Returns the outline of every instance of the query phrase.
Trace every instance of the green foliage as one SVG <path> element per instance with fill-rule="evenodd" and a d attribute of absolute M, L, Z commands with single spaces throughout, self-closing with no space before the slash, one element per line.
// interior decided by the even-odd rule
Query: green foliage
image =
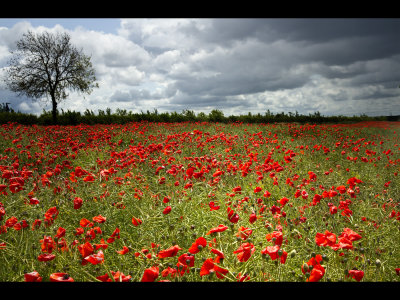
<path fill-rule="evenodd" d="M 84 114 L 70 110 L 57 112 L 58 125 L 71 125 L 86 124 L 90 125 L 99 124 L 125 124 L 131 122 L 142 122 L 140 121 L 172 123 L 183 122 L 241 123 L 255 123 L 259 124 L 278 123 L 310 123 L 314 124 L 331 123 L 352 123 L 366 121 L 398 121 L 398 116 L 388 116 L 370 117 L 366 115 L 354 116 L 324 116 L 317 112 L 307 115 L 302 115 L 297 112 L 285 114 L 284 112 L 273 114 L 269 110 L 264 114 L 259 113 L 255 114 L 250 113 L 243 115 L 231 115 L 226 118 L 221 110 L 214 109 L 208 115 L 203 112 L 195 113 L 190 110 L 184 110 L 180 113 L 176 112 L 158 112 L 156 108 L 152 112 L 148 110 L 145 112 L 136 113 L 118 108 L 113 112 L 109 107 L 104 110 L 99 109 L 97 114 L 87 108 Z M 15 122 L 26 125 L 49 125 L 53 124 L 52 117 L 52 112 L 43 110 L 40 116 L 13 111 L 7 112 L 0 110 L 0 124 L 4 124 L 10 122 Z"/>

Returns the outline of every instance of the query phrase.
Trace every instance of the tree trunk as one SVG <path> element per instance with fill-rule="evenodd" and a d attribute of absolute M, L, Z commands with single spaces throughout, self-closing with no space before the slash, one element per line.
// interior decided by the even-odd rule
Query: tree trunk
<path fill-rule="evenodd" d="M 52 102 L 52 115 L 53 125 L 56 125 L 57 123 L 57 101 L 56 103 L 55 95 L 53 94 L 51 94 Z"/>

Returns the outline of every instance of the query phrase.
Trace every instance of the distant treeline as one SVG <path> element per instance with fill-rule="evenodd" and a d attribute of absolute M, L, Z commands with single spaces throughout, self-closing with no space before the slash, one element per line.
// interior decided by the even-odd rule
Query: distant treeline
<path fill-rule="evenodd" d="M 121 124 L 144 121 L 153 122 L 166 122 L 166 123 L 191 121 L 192 122 L 211 122 L 228 123 L 232 122 L 257 123 L 293 122 L 318 124 L 323 123 L 349 123 L 365 121 L 400 121 L 400 116 L 385 116 L 373 117 L 365 115 L 355 116 L 324 116 L 317 112 L 308 115 L 304 115 L 296 113 L 271 113 L 269 110 L 263 114 L 259 113 L 255 114 L 249 113 L 244 115 L 234 116 L 236 115 L 225 116 L 221 110 L 214 109 L 208 114 L 201 112 L 197 114 L 190 110 L 184 110 L 180 113 L 176 112 L 167 112 L 159 113 L 156 108 L 151 112 L 147 110 L 146 112 L 134 113 L 126 110 L 118 109 L 113 113 L 109 107 L 105 110 L 100 110 L 96 113 L 87 109 L 84 113 L 67 110 L 68 111 L 61 110 L 58 115 L 58 125 L 71 125 L 86 124 L 90 125 L 99 124 Z M 20 112 L 0 110 L 0 124 L 11 122 L 27 125 L 52 125 L 52 118 L 51 111 L 47 112 L 43 110 L 43 112 L 40 116 Z"/>

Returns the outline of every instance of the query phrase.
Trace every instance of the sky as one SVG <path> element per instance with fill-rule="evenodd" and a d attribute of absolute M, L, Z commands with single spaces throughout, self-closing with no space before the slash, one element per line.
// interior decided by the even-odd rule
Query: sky
<path fill-rule="evenodd" d="M 309 18 L 304 19 L 296 18 L 205 18 L 193 19 L 189 18 L 121 19 L 72 18 L 58 19 L 53 18 L 35 19 L 0 18 L 0 79 L 4 76 L 7 65 L 17 41 L 29 30 L 38 33 L 45 32 L 67 32 L 71 37 L 71 43 L 91 58 L 99 87 L 89 95 L 70 92 L 68 98 L 59 104 L 59 109 L 84 112 L 87 108 L 95 113 L 110 107 L 114 113 L 117 108 L 139 113 L 148 111 L 168 112 L 188 110 L 207 113 L 214 109 L 221 110 L 225 116 L 264 113 L 268 110 L 273 113 L 290 112 L 308 115 L 318 112 L 325 116 L 338 115 L 350 116 L 364 114 L 372 116 L 385 115 L 400 115 L 400 18 Z M 36 114 L 51 110 L 51 105 L 46 99 L 36 100 L 19 96 L 8 90 L 4 82 L 0 80 L 0 103 L 8 102 L 10 107 L 17 111 Z"/>

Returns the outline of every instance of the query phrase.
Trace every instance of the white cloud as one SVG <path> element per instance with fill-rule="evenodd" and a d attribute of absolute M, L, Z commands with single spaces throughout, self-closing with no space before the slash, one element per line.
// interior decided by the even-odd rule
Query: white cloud
<path fill-rule="evenodd" d="M 397 75 L 400 64 L 399 47 L 391 40 L 392 36 L 374 23 L 370 31 L 364 26 L 351 27 L 353 31 L 349 33 L 342 21 L 336 32 L 332 20 L 322 26 L 323 35 L 312 22 L 284 20 L 255 19 L 122 19 L 116 35 L 87 29 L 78 26 L 68 30 L 59 25 L 49 28 L 41 26 L 35 28 L 28 22 L 21 22 L 10 28 L 0 27 L 0 65 L 4 63 L 15 43 L 28 29 L 40 32 L 46 30 L 53 32 L 66 30 L 71 36 L 71 42 L 92 57 L 92 61 L 100 87 L 84 100 L 78 93 L 71 93 L 69 99 L 61 106 L 75 110 L 132 107 L 137 111 L 157 108 L 172 111 L 187 109 L 206 112 L 214 108 L 223 109 L 226 114 L 264 113 L 268 108 L 273 112 L 290 111 L 308 114 L 318 110 L 323 114 L 338 113 L 361 113 L 374 105 L 383 111 L 387 106 L 395 113 L 400 113 L 400 105 L 389 101 L 400 94 Z M 28 104 L 15 98 L 15 105 L 26 109 Z M 40 114 L 41 110 L 35 106 L 29 106 Z M 358 24 L 353 19 L 349 24 Z M 357 38 L 356 28 L 361 33 Z"/>

